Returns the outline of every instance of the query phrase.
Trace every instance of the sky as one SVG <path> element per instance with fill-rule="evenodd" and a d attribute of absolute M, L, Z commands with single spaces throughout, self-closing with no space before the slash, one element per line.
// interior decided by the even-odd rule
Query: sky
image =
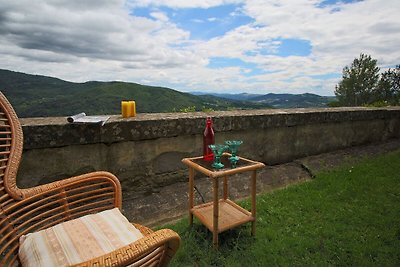
<path fill-rule="evenodd" d="M 0 0 L 0 68 L 29 73 L 56 77 L 73 82 L 84 82 L 89 80 L 134 82 L 154 86 L 163 86 L 186 92 L 196 91 L 222 93 L 315 93 L 321 95 L 334 95 L 334 88 L 341 78 L 343 67 L 349 64 L 362 53 L 368 54 L 377 60 L 382 71 L 400 64 L 400 0 L 245 0 L 46 0 Z"/>

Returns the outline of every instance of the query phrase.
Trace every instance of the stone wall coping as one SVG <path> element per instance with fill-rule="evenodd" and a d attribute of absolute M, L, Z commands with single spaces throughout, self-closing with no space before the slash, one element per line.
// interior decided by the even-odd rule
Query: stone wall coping
<path fill-rule="evenodd" d="M 339 108 L 313 108 L 279 109 L 247 110 L 200 112 L 184 113 L 140 113 L 134 118 L 123 118 L 119 115 L 110 115 L 110 119 L 102 126 L 98 124 L 88 124 L 68 123 L 65 117 L 25 118 L 20 119 L 24 133 L 24 149 L 31 149 L 46 148 L 99 143 L 109 144 L 117 142 L 149 140 L 158 138 L 201 134 L 205 126 L 205 118 L 210 115 L 213 119 L 215 132 L 236 131 L 251 129 L 265 129 L 273 127 L 290 127 L 299 125 L 325 123 L 367 120 L 400 117 L 400 107 L 371 108 L 361 107 L 343 107 Z"/>

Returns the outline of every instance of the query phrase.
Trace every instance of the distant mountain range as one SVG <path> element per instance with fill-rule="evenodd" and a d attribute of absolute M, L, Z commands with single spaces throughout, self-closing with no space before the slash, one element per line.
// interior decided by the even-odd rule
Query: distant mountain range
<path fill-rule="evenodd" d="M 261 96 L 257 96 L 251 99 L 251 101 L 257 103 L 261 103 L 269 105 L 275 108 L 293 108 L 314 107 L 327 107 L 328 103 L 336 100 L 336 97 L 332 96 L 322 96 L 314 94 L 309 93 L 299 94 L 275 94 L 272 93 Z"/>
<path fill-rule="evenodd" d="M 234 100 L 242 100 L 246 101 L 249 100 L 251 101 L 253 97 L 264 96 L 261 94 L 252 94 L 248 93 L 232 94 L 215 93 L 197 92 L 189 92 L 194 95 L 200 95 L 198 96 L 205 95 L 211 95 L 223 98 Z"/>
<path fill-rule="evenodd" d="M 193 94 L 200 96 L 203 95 L 211 95 L 226 99 L 247 101 L 260 104 L 265 104 L 272 107 L 277 108 L 293 108 L 316 107 L 327 107 L 328 103 L 336 100 L 336 97 L 332 96 L 322 96 L 314 94 L 309 93 L 299 94 L 277 94 L 271 93 L 263 95 L 261 94 L 250 94 L 246 93 L 236 94 L 222 94 L 216 93 L 194 92 Z"/>
<path fill-rule="evenodd" d="M 325 107 L 328 102 L 333 101 L 335 97 L 327 97 L 310 94 L 293 95 L 289 94 L 269 94 L 265 95 L 257 94 L 209 94 L 198 92 L 189 94 L 177 91 L 169 88 L 148 86 L 135 83 L 121 82 L 117 81 L 107 82 L 90 81 L 82 83 L 74 83 L 51 77 L 38 75 L 34 75 L 0 69 L 0 89 L 7 97 L 13 105 L 19 117 L 67 116 L 83 112 L 89 115 L 112 114 L 120 114 L 120 101 L 132 99 L 136 101 L 137 112 L 164 112 L 214 110 L 252 109 L 269 108 L 314 107 Z"/>
<path fill-rule="evenodd" d="M 140 84 L 114 81 L 112 82 L 102 82 L 92 81 L 81 83 L 74 83 L 55 78 L 44 76 L 27 74 L 23 73 L 0 69 L 0 89 L 7 97 L 14 107 L 19 117 L 66 116 L 83 112 L 89 115 L 110 114 L 120 114 L 120 102 L 124 100 L 135 99 L 138 112 L 171 112 L 183 110 L 219 110 L 242 109 L 270 108 L 269 104 L 246 101 L 226 99 L 213 96 L 196 96 L 171 89 L 162 87 L 145 86 Z"/>

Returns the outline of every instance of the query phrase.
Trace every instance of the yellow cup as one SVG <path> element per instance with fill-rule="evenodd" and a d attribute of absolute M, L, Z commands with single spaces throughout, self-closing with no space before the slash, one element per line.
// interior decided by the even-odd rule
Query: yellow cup
<path fill-rule="evenodd" d="M 125 118 L 129 117 L 130 115 L 130 110 L 129 105 L 130 107 L 129 101 L 122 101 L 121 104 L 121 109 L 122 117 Z"/>
<path fill-rule="evenodd" d="M 129 111 L 130 117 L 135 117 L 136 115 L 136 106 L 135 101 L 129 101 Z"/>

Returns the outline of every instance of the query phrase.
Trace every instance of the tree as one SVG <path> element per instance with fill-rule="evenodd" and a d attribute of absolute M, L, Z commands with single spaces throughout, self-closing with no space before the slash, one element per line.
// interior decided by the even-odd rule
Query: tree
<path fill-rule="evenodd" d="M 376 101 L 385 101 L 390 104 L 392 105 L 396 105 L 400 104 L 400 65 L 397 65 L 395 69 L 391 69 L 389 68 L 386 72 L 382 73 L 375 95 Z"/>
<path fill-rule="evenodd" d="M 380 69 L 377 65 L 377 60 L 370 57 L 372 56 L 361 53 L 358 59 L 356 57 L 350 67 L 345 66 L 343 70 L 342 79 L 335 88 L 335 94 L 341 106 L 358 106 L 372 103 L 374 100 L 374 93 L 379 82 L 379 73 Z"/>

